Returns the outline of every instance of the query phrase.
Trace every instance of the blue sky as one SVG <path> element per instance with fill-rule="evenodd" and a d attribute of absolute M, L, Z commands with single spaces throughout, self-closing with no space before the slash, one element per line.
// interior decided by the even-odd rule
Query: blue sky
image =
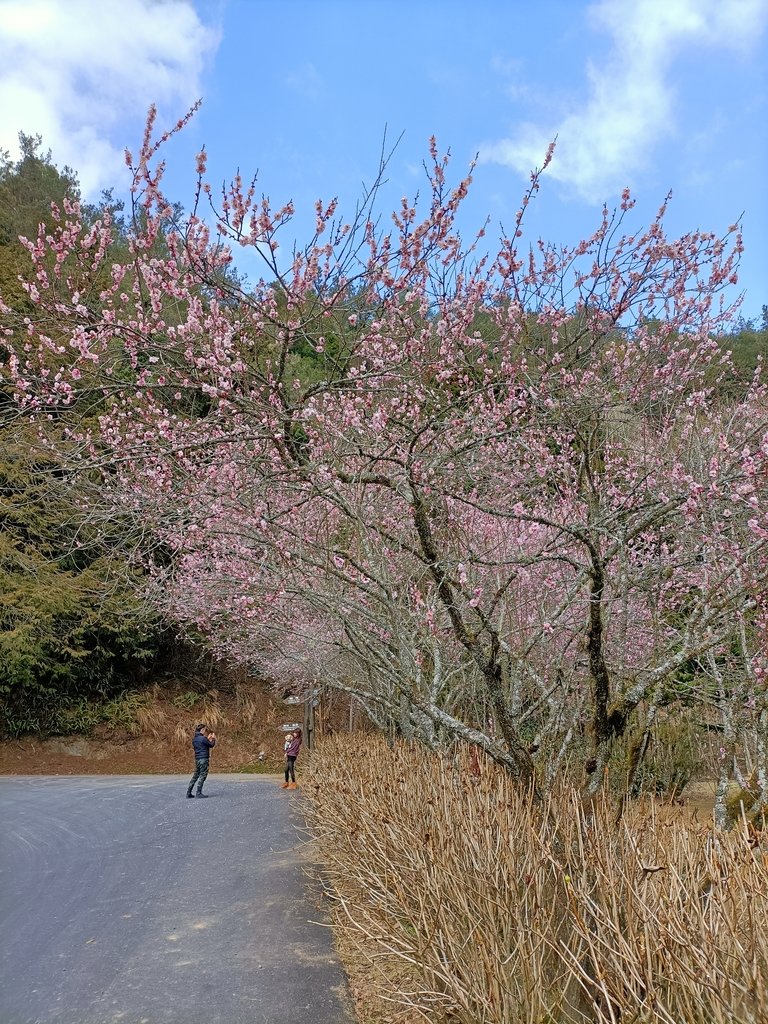
<path fill-rule="evenodd" d="M 559 136 L 555 156 L 527 223 L 531 236 L 570 244 L 596 226 L 602 201 L 612 206 L 626 184 L 638 197 L 637 221 L 648 222 L 671 188 L 670 230 L 679 233 L 695 228 L 723 231 L 742 214 L 746 246 L 740 285 L 747 291 L 743 314 L 757 318 L 768 299 L 768 131 L 768 0 L 541 0 L 536 4 L 514 0 L 161 0 L 0 0 L 0 146 L 13 152 L 18 131 L 39 132 L 59 163 L 75 167 L 88 194 L 127 183 L 122 149 L 137 147 L 147 106 L 156 100 L 164 122 L 171 123 L 200 95 L 204 107 L 170 152 L 167 190 L 173 199 L 188 204 L 194 179 L 194 155 L 205 142 L 213 180 L 259 171 L 258 189 L 279 204 L 290 198 L 298 205 L 295 229 L 300 241 L 307 235 L 315 199 L 338 195 L 347 210 L 375 172 L 385 132 L 392 143 L 403 134 L 389 165 L 382 212 L 421 187 L 429 136 L 451 152 L 457 177 L 478 152 L 480 159 L 463 222 L 468 231 L 490 216 L 492 225 L 511 224 L 531 168 L 540 163 L 550 139 Z M 257 267 L 247 262 L 242 266 L 253 278 Z"/>

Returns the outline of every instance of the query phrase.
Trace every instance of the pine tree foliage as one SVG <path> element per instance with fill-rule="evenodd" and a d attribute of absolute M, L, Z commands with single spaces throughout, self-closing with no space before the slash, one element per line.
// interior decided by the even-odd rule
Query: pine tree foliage
<path fill-rule="evenodd" d="M 159 624 L 138 597 L 137 574 L 117 551 L 118 531 L 105 538 L 102 532 L 97 543 L 82 510 L 83 489 L 89 481 L 72 476 L 41 442 L 38 426 L 18 414 L 6 388 L 0 391 L 0 732 L 12 734 L 61 728 L 66 705 L 82 698 L 104 698 L 139 682 L 156 656 L 160 645 Z M 51 218 L 51 203 L 61 208 L 66 197 L 79 199 L 78 178 L 70 168 L 58 169 L 43 148 L 40 137 L 20 135 L 21 156 L 15 163 L 5 154 L 0 155 L 0 296 L 13 315 L 34 316 L 34 304 L 18 279 L 28 273 L 31 263 L 19 236 L 34 239 Z M 49 421 L 48 430 L 60 439 L 67 426 L 66 414 Z M 94 218 L 106 208 L 120 215 L 108 192 L 101 205 L 88 211 Z M 81 405 L 93 402 L 93 396 L 84 394 Z"/>

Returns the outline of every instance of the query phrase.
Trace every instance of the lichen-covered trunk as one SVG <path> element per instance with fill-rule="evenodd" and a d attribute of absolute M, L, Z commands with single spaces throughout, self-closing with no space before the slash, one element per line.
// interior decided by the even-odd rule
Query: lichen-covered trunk
<path fill-rule="evenodd" d="M 438 543 L 431 525 L 427 504 L 420 491 L 415 478 L 409 479 L 414 527 L 418 535 L 422 553 L 436 588 L 437 594 L 449 618 L 454 636 L 467 652 L 479 670 L 485 683 L 487 699 L 492 708 L 509 755 L 508 769 L 522 788 L 539 800 L 540 794 L 536 785 L 534 766 L 530 753 L 518 733 L 502 671 L 502 652 L 498 634 L 488 619 L 483 622 L 484 639 L 467 627 L 462 610 L 461 596 L 450 580 L 438 548 Z"/>
<path fill-rule="evenodd" d="M 592 797 L 598 792 L 602 784 L 609 756 L 613 733 L 609 713 L 610 691 L 610 679 L 604 656 L 603 596 L 605 584 L 604 571 L 596 550 L 591 548 L 592 561 L 589 612 L 586 641 L 592 697 L 592 755 L 587 765 L 588 779 L 585 790 L 585 796 Z"/>
<path fill-rule="evenodd" d="M 756 775 L 758 791 L 758 801 L 757 806 L 758 814 L 768 818 L 768 707 L 763 706 L 759 716 L 758 722 L 756 744 Z"/>
<path fill-rule="evenodd" d="M 492 658 L 486 663 L 484 674 L 488 696 L 500 730 L 517 773 L 517 781 L 538 800 L 539 794 L 536 783 L 533 759 L 518 733 L 510 704 L 503 684 L 502 667 L 499 657 Z"/>

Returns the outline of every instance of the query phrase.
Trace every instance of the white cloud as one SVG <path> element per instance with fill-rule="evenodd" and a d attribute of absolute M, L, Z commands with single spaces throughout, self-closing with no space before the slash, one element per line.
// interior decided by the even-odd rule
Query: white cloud
<path fill-rule="evenodd" d="M 92 195 L 115 181 L 122 172 L 124 147 L 137 142 L 137 129 L 152 101 L 159 105 L 162 125 L 173 123 L 200 95 L 202 71 L 218 45 L 218 33 L 201 22 L 190 0 L 23 0 L 0 0 L 0 148 L 18 153 L 18 131 L 40 135 L 59 165 L 69 164 L 77 171 L 84 193 Z"/>
<path fill-rule="evenodd" d="M 293 70 L 287 74 L 285 79 L 286 85 L 297 93 L 303 98 L 312 101 L 319 100 L 324 90 L 324 82 L 320 73 L 313 63 L 307 63 Z"/>
<path fill-rule="evenodd" d="M 598 66 L 591 62 L 587 64 L 588 94 L 584 104 L 554 124 L 524 123 L 515 136 L 482 146 L 481 159 L 509 166 L 527 176 L 534 167 L 540 166 L 549 144 L 557 134 L 556 154 L 548 172 L 588 200 L 600 199 L 626 185 L 647 164 L 655 144 L 673 129 L 675 102 L 670 78 L 674 60 L 685 48 L 706 47 L 746 50 L 758 40 L 768 20 L 768 0 L 602 0 L 588 9 L 588 16 L 597 27 L 610 33 L 611 47 L 607 59 Z"/>

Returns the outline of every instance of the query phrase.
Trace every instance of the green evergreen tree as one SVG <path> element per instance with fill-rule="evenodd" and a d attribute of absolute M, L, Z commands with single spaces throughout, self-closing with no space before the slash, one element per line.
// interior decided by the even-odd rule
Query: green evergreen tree
<path fill-rule="evenodd" d="M 118 552 L 119 535 L 115 530 L 113 551 L 103 539 L 96 545 L 82 510 L 86 480 L 71 477 L 41 443 L 40 424 L 18 414 L 7 390 L 0 389 L 0 733 L 65 729 L 67 707 L 80 700 L 106 697 L 139 682 L 160 648 L 159 623 L 143 608 L 126 562 Z M 18 279 L 29 267 L 29 257 L 18 237 L 36 238 L 40 224 L 51 224 L 51 203 L 62 207 L 65 197 L 80 199 L 77 177 L 70 168 L 59 170 L 37 136 L 20 135 L 20 158 L 13 162 L 7 153 L 0 154 L 0 296 L 9 310 L 0 325 L 18 328 L 18 316 L 34 315 L 34 306 Z M 95 219 L 106 209 L 119 216 L 119 207 L 106 192 L 100 205 L 86 208 L 85 217 Z M 66 416 L 48 422 L 48 429 L 59 435 L 66 426 Z"/>

